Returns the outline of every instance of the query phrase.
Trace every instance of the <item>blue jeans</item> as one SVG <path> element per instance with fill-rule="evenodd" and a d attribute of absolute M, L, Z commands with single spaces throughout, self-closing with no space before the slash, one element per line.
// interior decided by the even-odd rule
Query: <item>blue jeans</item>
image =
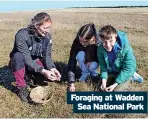
<path fill-rule="evenodd" d="M 78 60 L 79 66 L 80 67 L 82 71 L 82 75 L 88 73 L 92 76 L 97 76 L 98 75 L 98 71 L 97 70 L 98 66 L 99 66 L 97 62 L 94 61 L 89 63 L 91 64 L 88 66 L 84 63 L 85 61 L 85 52 L 83 51 L 79 51 L 76 57 L 77 62 Z"/>

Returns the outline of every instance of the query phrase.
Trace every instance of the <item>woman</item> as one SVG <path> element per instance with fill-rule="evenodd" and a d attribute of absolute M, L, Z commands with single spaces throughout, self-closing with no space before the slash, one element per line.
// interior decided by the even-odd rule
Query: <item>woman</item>
<path fill-rule="evenodd" d="M 97 70 L 98 66 L 97 55 L 97 47 L 98 39 L 95 27 L 95 25 L 91 23 L 89 24 L 87 24 L 81 27 L 77 34 L 76 38 L 74 40 L 71 48 L 69 60 L 68 65 L 68 71 L 69 89 L 71 91 L 75 91 L 75 85 L 74 87 L 75 77 L 75 71 L 77 62 L 77 60 L 82 71 L 82 74 L 79 80 L 80 81 L 85 81 L 89 75 L 93 76 L 97 76 L 98 74 Z"/>
<path fill-rule="evenodd" d="M 50 31 L 52 23 L 50 16 L 46 13 L 42 12 L 37 14 L 36 14 L 32 20 L 31 19 L 31 24 L 26 28 L 24 28 L 20 30 L 16 33 L 14 46 L 13 49 L 10 54 L 10 61 L 11 69 L 13 72 L 16 82 L 18 90 L 18 95 L 21 99 L 23 101 L 28 102 L 28 97 L 29 93 L 26 87 L 26 83 L 24 79 L 26 70 L 28 73 L 28 71 L 42 74 L 43 76 L 52 81 L 59 81 L 61 77 L 61 76 L 58 70 L 56 69 L 54 64 L 52 60 L 51 59 L 51 51 L 52 41 L 50 33 Z"/>

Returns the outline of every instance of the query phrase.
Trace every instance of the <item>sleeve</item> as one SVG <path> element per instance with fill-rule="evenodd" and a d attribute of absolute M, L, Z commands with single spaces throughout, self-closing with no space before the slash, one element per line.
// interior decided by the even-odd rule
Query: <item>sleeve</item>
<path fill-rule="evenodd" d="M 46 68 L 48 69 L 55 68 L 55 66 L 51 58 L 51 52 L 52 44 L 51 40 L 52 42 L 51 38 L 50 40 L 47 38 L 44 39 L 47 41 L 47 47 L 46 48 L 44 60 Z"/>
<path fill-rule="evenodd" d="M 75 73 L 77 61 L 76 60 L 76 56 L 78 52 L 77 49 L 76 45 L 77 47 L 77 43 L 76 38 L 73 42 L 70 52 L 70 55 L 68 63 L 68 82 L 70 83 L 74 83 L 75 81 Z"/>
<path fill-rule="evenodd" d="M 133 75 L 136 70 L 136 61 L 132 48 L 130 46 L 126 46 L 128 47 L 126 50 L 126 51 L 123 61 L 122 68 L 120 72 L 115 81 L 115 82 L 119 84 L 123 83 L 128 80 L 129 80 L 129 78 Z"/>
<path fill-rule="evenodd" d="M 21 53 L 22 53 L 25 59 L 25 64 L 31 68 L 34 69 L 35 72 L 42 72 L 40 71 L 44 68 L 42 67 L 36 63 L 32 60 L 30 52 L 26 43 L 26 41 L 25 36 L 22 36 L 26 34 L 23 34 L 19 32 L 18 32 L 15 37 L 15 42 L 17 50 Z"/>
<path fill-rule="evenodd" d="M 104 58 L 102 46 L 101 45 L 103 44 L 100 44 L 99 46 L 98 44 L 97 55 L 100 67 L 100 73 L 101 79 L 107 79 L 108 75 L 107 68 L 105 67 L 107 67 L 105 62 L 105 58 Z"/>

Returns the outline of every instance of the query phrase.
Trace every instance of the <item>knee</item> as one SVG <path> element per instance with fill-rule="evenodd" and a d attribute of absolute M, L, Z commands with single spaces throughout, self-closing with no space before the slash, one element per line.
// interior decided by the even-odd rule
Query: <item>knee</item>
<path fill-rule="evenodd" d="M 15 61 L 20 62 L 24 62 L 24 56 L 19 52 L 17 52 L 13 55 L 12 60 Z"/>
<path fill-rule="evenodd" d="M 89 67 L 90 70 L 96 70 L 99 66 L 97 62 L 91 62 L 91 63 Z"/>
<path fill-rule="evenodd" d="M 79 51 L 76 57 L 77 60 L 80 61 L 84 61 L 85 59 L 85 52 L 83 51 Z"/>
<path fill-rule="evenodd" d="M 12 71 L 15 71 L 20 69 L 24 67 L 25 66 L 25 62 L 24 57 L 20 52 L 16 52 L 12 57 L 10 61 L 11 61 L 11 67 Z"/>

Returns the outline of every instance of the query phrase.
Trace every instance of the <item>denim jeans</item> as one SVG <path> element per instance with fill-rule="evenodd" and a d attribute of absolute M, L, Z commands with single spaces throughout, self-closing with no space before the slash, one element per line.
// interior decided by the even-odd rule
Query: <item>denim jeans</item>
<path fill-rule="evenodd" d="M 85 52 L 83 51 L 79 51 L 76 57 L 77 62 L 78 60 L 79 66 L 80 67 L 82 71 L 82 75 L 88 73 L 92 76 L 97 76 L 98 74 L 98 73 L 97 69 L 99 65 L 98 64 L 98 63 L 94 61 L 90 62 L 90 64 L 88 67 L 85 63 Z"/>

